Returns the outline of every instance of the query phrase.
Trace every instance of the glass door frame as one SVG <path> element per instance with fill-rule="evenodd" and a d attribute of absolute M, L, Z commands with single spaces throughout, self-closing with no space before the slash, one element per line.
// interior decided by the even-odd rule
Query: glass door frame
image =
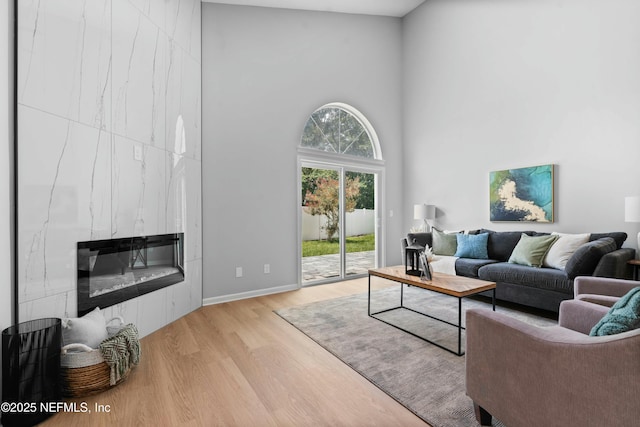
<path fill-rule="evenodd" d="M 329 283 L 367 276 L 363 274 L 346 276 L 346 220 L 344 188 L 344 180 L 347 172 L 367 173 L 375 175 L 374 197 L 375 201 L 375 222 L 374 226 L 375 240 L 375 267 L 385 265 L 386 256 L 384 249 L 385 224 L 384 209 L 384 162 L 380 160 L 364 159 L 343 155 L 320 154 L 316 152 L 298 155 L 297 168 L 297 255 L 298 283 L 299 287 Z M 316 280 L 307 283 L 303 283 L 302 260 L 302 167 L 330 170 L 336 170 L 340 178 L 340 226 L 339 230 L 340 252 L 340 273 L 338 277 Z"/>

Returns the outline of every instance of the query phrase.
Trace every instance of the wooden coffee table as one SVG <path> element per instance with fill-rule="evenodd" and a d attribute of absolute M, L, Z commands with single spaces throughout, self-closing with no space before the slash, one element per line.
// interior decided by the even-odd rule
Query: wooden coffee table
<path fill-rule="evenodd" d="M 492 290 L 492 307 L 495 312 L 495 293 L 496 283 L 460 276 L 456 276 L 434 272 L 431 280 L 424 280 L 419 277 L 405 274 L 405 266 L 395 266 L 368 270 L 369 275 L 368 282 L 368 312 L 369 316 L 390 325 L 459 356 L 465 355 L 461 348 L 462 330 L 466 328 L 462 327 L 462 298 L 480 293 L 485 291 Z M 457 352 L 407 330 L 397 325 L 375 316 L 383 313 L 400 309 L 408 310 L 453 326 L 458 327 L 458 347 Z M 410 285 L 458 298 L 458 324 L 453 323 L 404 306 L 404 288 L 403 284 Z M 400 306 L 371 313 L 371 276 L 375 276 L 400 283 L 401 291 Z"/>

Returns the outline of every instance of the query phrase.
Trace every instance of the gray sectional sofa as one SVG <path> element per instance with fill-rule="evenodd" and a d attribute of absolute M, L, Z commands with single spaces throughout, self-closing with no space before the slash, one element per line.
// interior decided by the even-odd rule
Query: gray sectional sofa
<path fill-rule="evenodd" d="M 482 229 L 470 232 L 470 234 L 488 233 L 487 246 L 487 259 L 468 258 L 462 257 L 455 259 L 455 274 L 470 277 L 497 282 L 496 295 L 497 299 L 516 303 L 551 311 L 558 312 L 561 301 L 573 298 L 573 280 L 579 276 L 594 276 L 618 278 L 631 278 L 631 270 L 626 261 L 635 258 L 635 250 L 630 248 L 621 248 L 628 235 L 623 232 L 601 233 L 591 233 L 588 242 L 581 245 L 568 260 L 564 269 L 528 266 L 508 262 L 523 233 L 529 236 L 546 236 L 550 234 L 531 231 L 495 231 Z M 407 245 L 415 243 L 424 246 L 433 247 L 433 236 L 431 232 L 425 233 L 411 233 L 401 240 L 403 254 Z"/>

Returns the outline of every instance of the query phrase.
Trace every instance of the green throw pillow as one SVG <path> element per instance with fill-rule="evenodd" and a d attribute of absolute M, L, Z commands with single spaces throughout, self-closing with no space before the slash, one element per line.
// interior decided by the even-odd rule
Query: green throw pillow
<path fill-rule="evenodd" d="M 488 239 L 489 233 L 483 233 L 481 234 L 473 235 L 457 234 L 457 249 L 455 253 L 455 257 L 460 257 L 478 259 L 487 259 L 489 258 L 487 250 Z"/>
<path fill-rule="evenodd" d="M 612 306 L 608 313 L 594 326 L 590 332 L 590 336 L 603 336 L 621 333 L 640 327 L 640 286 L 634 288 L 626 294 Z"/>
<path fill-rule="evenodd" d="M 523 233 L 520 238 L 510 257 L 508 262 L 518 264 L 535 267 L 541 267 L 544 259 L 551 246 L 558 239 L 558 235 L 530 236 Z"/>
<path fill-rule="evenodd" d="M 432 233 L 433 253 L 437 255 L 443 255 L 452 256 L 455 254 L 457 247 L 457 233 L 446 233 L 435 228 L 433 228 Z"/>

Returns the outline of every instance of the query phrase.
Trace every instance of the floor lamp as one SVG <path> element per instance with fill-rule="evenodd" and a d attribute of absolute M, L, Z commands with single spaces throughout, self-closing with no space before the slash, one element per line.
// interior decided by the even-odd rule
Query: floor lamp
<path fill-rule="evenodd" d="M 630 196 L 625 198 L 625 222 L 631 222 L 636 223 L 640 222 L 640 196 Z M 640 255 L 640 232 L 638 232 L 637 239 L 638 249 L 636 253 Z"/>

